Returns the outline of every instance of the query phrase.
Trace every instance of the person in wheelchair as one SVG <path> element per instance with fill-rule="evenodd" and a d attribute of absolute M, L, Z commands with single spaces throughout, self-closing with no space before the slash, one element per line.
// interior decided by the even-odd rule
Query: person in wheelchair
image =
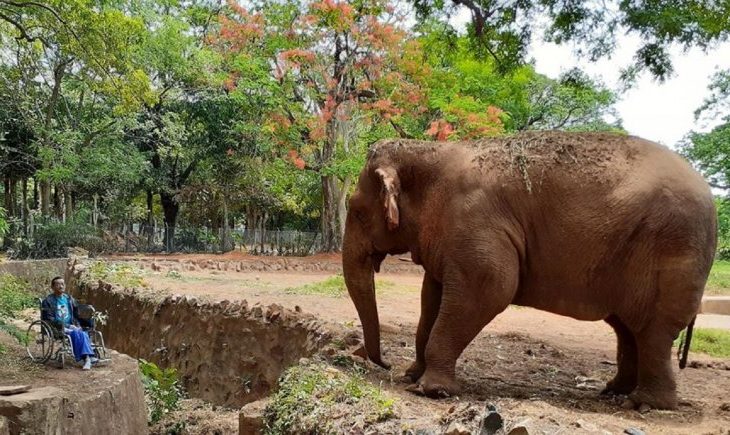
<path fill-rule="evenodd" d="M 83 327 L 92 327 L 92 324 L 87 324 L 92 320 L 85 321 L 79 318 L 78 311 L 78 306 L 75 300 L 65 292 L 65 283 L 62 277 L 58 276 L 51 279 L 51 285 L 52 293 L 43 300 L 41 306 L 41 319 L 53 326 L 56 330 L 69 336 L 71 340 L 74 356 L 77 362 L 84 360 L 83 370 L 89 370 L 92 364 L 97 361 L 87 332 L 83 330 Z"/>

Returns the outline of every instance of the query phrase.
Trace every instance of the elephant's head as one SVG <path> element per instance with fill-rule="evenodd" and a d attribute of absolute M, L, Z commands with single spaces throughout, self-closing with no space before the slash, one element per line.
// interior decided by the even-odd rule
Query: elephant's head
<path fill-rule="evenodd" d="M 404 228 L 403 210 L 400 206 L 402 193 L 401 184 L 396 167 L 387 160 L 371 158 L 362 172 L 355 192 L 349 202 L 343 250 L 343 270 L 348 291 L 357 309 L 363 328 L 365 347 L 368 359 L 383 367 L 389 368 L 381 359 L 379 321 L 375 297 L 374 272 L 379 271 L 382 262 L 387 254 L 396 254 L 409 251 Z"/>

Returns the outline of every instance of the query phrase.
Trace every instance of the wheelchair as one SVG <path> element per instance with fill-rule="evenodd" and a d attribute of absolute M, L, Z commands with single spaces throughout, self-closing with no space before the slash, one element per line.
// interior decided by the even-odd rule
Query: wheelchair
<path fill-rule="evenodd" d="M 25 341 L 27 354 L 33 362 L 44 364 L 50 360 L 55 361 L 59 368 L 63 369 L 67 363 L 75 361 L 72 344 L 71 337 L 48 322 L 43 320 L 35 320 L 29 326 L 26 332 Z M 95 310 L 92 305 L 78 304 L 78 319 L 79 325 L 89 336 L 91 348 L 98 360 L 96 364 L 105 364 L 111 362 L 111 356 L 106 349 L 102 333 L 95 328 L 94 314 Z M 43 300 L 39 297 L 38 301 L 40 309 Z"/>

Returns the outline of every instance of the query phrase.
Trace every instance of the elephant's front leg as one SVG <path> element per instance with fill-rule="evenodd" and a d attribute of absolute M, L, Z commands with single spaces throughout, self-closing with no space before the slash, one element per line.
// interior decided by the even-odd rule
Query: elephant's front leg
<path fill-rule="evenodd" d="M 438 315 L 427 342 L 425 353 L 426 370 L 415 385 L 408 386 L 409 391 L 434 397 L 457 395 L 460 389 L 455 377 L 455 368 L 457 360 L 465 348 L 488 323 L 511 303 L 517 290 L 518 280 L 518 261 L 516 252 L 510 252 L 506 246 L 498 251 L 501 255 L 499 259 L 492 259 L 493 263 L 482 266 L 478 269 L 465 267 L 455 267 L 444 277 L 441 302 Z"/>
<path fill-rule="evenodd" d="M 437 317 L 441 301 L 442 285 L 426 273 L 423 281 L 421 295 L 421 313 L 416 335 L 416 360 L 406 371 L 403 380 L 409 383 L 414 383 L 422 376 L 426 368 L 425 355 L 425 349 L 432 329 Z"/>

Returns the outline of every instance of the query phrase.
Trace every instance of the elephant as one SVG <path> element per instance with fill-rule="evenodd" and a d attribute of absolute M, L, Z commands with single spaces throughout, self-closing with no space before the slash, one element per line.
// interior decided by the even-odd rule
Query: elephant
<path fill-rule="evenodd" d="M 586 321 L 606 321 L 617 335 L 617 374 L 607 383 L 604 393 L 627 395 L 628 406 L 675 409 L 678 402 L 671 357 L 672 342 L 696 317 L 717 244 L 717 218 L 710 186 L 684 159 L 666 147 L 638 137 L 615 133 L 576 133 L 549 131 L 520 133 L 510 136 L 458 142 L 433 142 L 404 139 L 382 140 L 371 146 L 355 190 L 349 199 L 342 254 L 344 280 L 362 325 L 365 358 L 389 370 L 381 355 L 379 320 L 374 288 L 374 276 L 386 256 L 410 253 L 413 262 L 422 266 L 421 311 L 416 333 L 416 359 L 403 376 L 409 391 L 435 398 L 460 393 L 460 386 L 455 377 L 455 365 L 463 350 L 490 321 L 511 304 L 530 307 Z"/>

